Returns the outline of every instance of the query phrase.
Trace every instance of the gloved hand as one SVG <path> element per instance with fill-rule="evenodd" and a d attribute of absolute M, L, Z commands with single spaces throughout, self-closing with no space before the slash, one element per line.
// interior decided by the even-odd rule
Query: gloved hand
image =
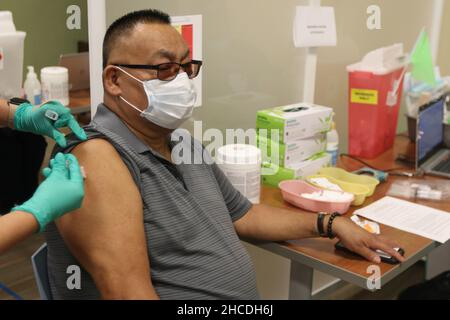
<path fill-rule="evenodd" d="M 79 139 L 83 140 L 83 141 L 87 139 L 85 132 L 79 125 L 68 109 L 58 102 L 54 101 L 50 101 L 39 107 L 34 107 L 30 104 L 26 103 L 20 105 L 16 111 L 14 117 L 14 126 L 16 130 L 47 136 L 54 139 L 60 147 L 66 147 L 67 143 L 64 135 L 56 129 L 58 128 L 69 127 Z M 48 110 L 59 115 L 58 120 L 54 121 L 50 119 L 45 115 Z"/>
<path fill-rule="evenodd" d="M 84 180 L 76 157 L 71 154 L 65 155 L 59 152 L 54 159 L 50 161 L 50 168 L 46 168 L 43 172 L 46 179 L 38 188 L 33 197 L 22 205 L 13 208 L 13 211 L 19 211 L 32 213 L 39 223 L 40 227 L 40 232 L 43 232 L 47 224 L 67 213 L 80 208 L 84 197 Z"/>

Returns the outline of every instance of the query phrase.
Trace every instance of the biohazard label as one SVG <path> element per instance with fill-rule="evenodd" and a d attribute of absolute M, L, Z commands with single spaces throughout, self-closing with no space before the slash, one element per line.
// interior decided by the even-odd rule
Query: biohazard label
<path fill-rule="evenodd" d="M 0 70 L 3 70 L 4 66 L 4 57 L 3 48 L 0 47 Z"/>
<path fill-rule="evenodd" d="M 352 89 L 351 92 L 351 102 L 353 103 L 366 104 L 374 105 L 378 105 L 378 91 L 376 90 L 360 89 Z"/>

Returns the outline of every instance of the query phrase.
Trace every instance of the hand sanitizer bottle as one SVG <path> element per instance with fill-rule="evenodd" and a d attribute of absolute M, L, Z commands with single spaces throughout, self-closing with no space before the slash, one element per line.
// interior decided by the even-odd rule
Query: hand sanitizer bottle
<path fill-rule="evenodd" d="M 36 105 L 40 105 L 41 103 L 41 85 L 35 72 L 33 66 L 28 66 L 28 72 L 25 83 L 24 84 L 24 89 L 26 97 L 26 99 L 30 101 L 31 104 Z"/>

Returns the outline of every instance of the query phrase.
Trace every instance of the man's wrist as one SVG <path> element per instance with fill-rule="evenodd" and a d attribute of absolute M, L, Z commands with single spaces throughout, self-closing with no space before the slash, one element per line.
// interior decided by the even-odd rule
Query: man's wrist
<path fill-rule="evenodd" d="M 339 215 L 340 216 L 336 216 L 336 217 L 332 223 L 332 232 L 333 236 L 339 238 L 341 234 L 341 229 L 342 223 L 348 219 L 344 217 Z M 329 220 L 328 218 L 327 225 L 328 225 Z"/>
<path fill-rule="evenodd" d="M 320 212 L 317 216 L 316 227 L 316 231 L 319 237 L 325 238 L 327 237 L 326 230 L 325 225 L 324 227 L 324 222 L 328 214 Z"/>

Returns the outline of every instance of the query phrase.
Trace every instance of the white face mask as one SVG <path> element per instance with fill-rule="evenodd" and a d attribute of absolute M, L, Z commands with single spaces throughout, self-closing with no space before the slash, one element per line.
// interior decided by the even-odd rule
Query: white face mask
<path fill-rule="evenodd" d="M 143 81 L 138 79 L 119 67 L 115 67 L 142 84 L 146 93 L 148 101 L 148 105 L 147 109 L 143 111 L 120 96 L 122 100 L 140 113 L 142 117 L 155 124 L 161 127 L 169 129 L 177 129 L 187 120 L 192 116 L 193 111 L 197 96 L 195 88 L 192 81 L 185 72 L 179 73 L 175 79 L 171 81 L 162 81 L 158 79 Z"/>

